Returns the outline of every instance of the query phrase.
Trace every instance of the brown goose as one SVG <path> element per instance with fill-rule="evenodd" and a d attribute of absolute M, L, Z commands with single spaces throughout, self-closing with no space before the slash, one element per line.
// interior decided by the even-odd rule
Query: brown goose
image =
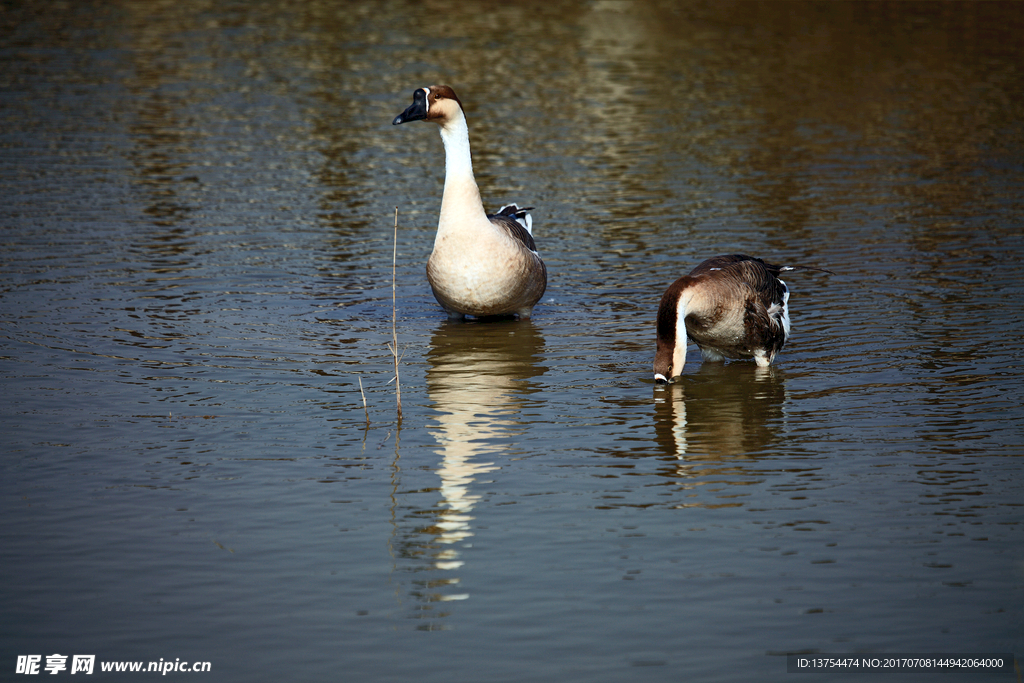
<path fill-rule="evenodd" d="M 502 207 L 495 215 L 486 214 L 473 172 L 467 122 L 460 100 L 449 86 L 435 85 L 415 90 L 411 106 L 393 120 L 394 125 L 417 120 L 433 121 L 438 124 L 445 149 L 446 174 L 437 232 L 432 253 L 427 264 L 427 277 L 436 299 L 452 319 L 461 319 L 468 315 L 480 317 L 516 314 L 522 319 L 527 319 L 546 289 L 546 268 L 538 253 L 532 234 L 532 219 L 528 211 L 513 204 Z"/>
<path fill-rule="evenodd" d="M 681 374 L 685 361 L 688 336 L 699 346 L 704 361 L 721 361 L 725 358 L 753 358 L 761 368 L 770 365 L 787 340 L 790 330 L 788 306 L 789 290 L 779 276 L 780 272 L 799 269 L 832 272 L 823 269 L 800 266 L 776 266 L 746 255 L 727 255 L 710 258 L 676 281 L 665 291 L 660 303 L 657 321 L 657 340 L 654 372 L 655 382 L 664 383 Z"/>

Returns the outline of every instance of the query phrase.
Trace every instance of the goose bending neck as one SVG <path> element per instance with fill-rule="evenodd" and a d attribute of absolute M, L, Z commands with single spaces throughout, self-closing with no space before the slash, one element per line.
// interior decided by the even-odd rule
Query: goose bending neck
<path fill-rule="evenodd" d="M 439 229 L 454 219 L 464 220 L 471 218 L 486 220 L 486 214 L 473 171 L 468 129 L 466 119 L 460 107 L 456 115 L 442 125 L 439 130 L 445 147 L 446 163 L 446 174 L 439 223 Z"/>
<path fill-rule="evenodd" d="M 674 316 L 669 321 L 668 329 L 659 329 L 659 336 L 672 334 L 671 364 L 668 368 L 668 377 L 656 372 L 655 379 L 659 381 L 666 382 L 681 374 L 685 364 L 687 349 L 687 333 L 685 321 L 689 304 L 694 295 L 693 289 L 684 285 L 678 292 L 675 302 Z M 658 313 L 660 319 L 662 314 Z"/>

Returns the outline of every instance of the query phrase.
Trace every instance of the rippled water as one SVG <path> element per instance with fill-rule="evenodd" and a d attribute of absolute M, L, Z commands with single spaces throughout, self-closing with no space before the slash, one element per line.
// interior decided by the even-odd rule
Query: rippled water
<path fill-rule="evenodd" d="M 2 663 L 7 679 L 19 655 L 95 654 L 98 661 L 210 661 L 215 680 L 786 681 L 787 653 L 1008 653 L 1024 651 L 1022 260 L 1024 256 L 1024 6 L 1013 3 L 359 3 L 185 2 L 7 3 L 0 15 L 0 371 Z M 551 276 L 532 321 L 448 323 L 424 280 L 444 175 L 442 145 L 432 124 L 389 125 L 417 86 L 449 82 L 467 106 L 478 181 L 490 209 L 511 201 L 534 205 L 534 232 Z M 708 256 L 738 252 L 835 271 L 791 274 L 793 337 L 768 371 L 748 363 L 702 364 L 695 346 L 677 384 L 652 384 L 655 307 L 666 285 Z M 397 209 L 396 305 L 403 418 L 397 419 L 392 353 L 392 241 Z M 847 673 L 843 680 L 879 680 L 877 673 Z"/>

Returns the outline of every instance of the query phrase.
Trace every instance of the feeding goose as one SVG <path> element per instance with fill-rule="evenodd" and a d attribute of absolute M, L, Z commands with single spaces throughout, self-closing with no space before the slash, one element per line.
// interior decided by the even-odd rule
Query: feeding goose
<path fill-rule="evenodd" d="M 705 361 L 721 361 L 725 358 L 753 358 L 761 368 L 770 365 L 787 340 L 791 329 L 788 308 L 789 289 L 779 277 L 780 272 L 799 269 L 831 272 L 823 269 L 800 266 L 776 266 L 746 255 L 728 255 L 709 258 L 668 287 L 661 300 L 657 319 L 657 339 L 654 373 L 656 382 L 664 383 L 681 374 L 685 361 L 688 338 L 696 342 Z"/>
<path fill-rule="evenodd" d="M 411 106 L 393 120 L 394 125 L 417 120 L 433 121 L 438 124 L 444 145 L 446 173 L 438 226 L 433 249 L 427 264 L 427 277 L 436 299 L 451 319 L 461 319 L 468 315 L 479 317 L 515 314 L 526 320 L 546 289 L 546 268 L 538 253 L 532 234 L 532 219 L 527 208 L 521 209 L 515 204 L 506 205 L 493 215 L 486 214 L 473 172 L 467 123 L 461 102 L 450 86 L 436 85 L 415 90 Z"/>

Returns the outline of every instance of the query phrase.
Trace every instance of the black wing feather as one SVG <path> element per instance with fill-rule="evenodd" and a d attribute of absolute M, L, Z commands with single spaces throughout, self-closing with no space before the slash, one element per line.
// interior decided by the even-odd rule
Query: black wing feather
<path fill-rule="evenodd" d="M 494 224 L 504 229 L 511 237 L 524 245 L 530 250 L 536 252 L 537 248 L 532 235 L 516 218 L 524 218 L 533 207 L 528 207 L 521 209 L 514 203 L 504 207 L 496 214 L 488 215 L 488 219 Z"/>

